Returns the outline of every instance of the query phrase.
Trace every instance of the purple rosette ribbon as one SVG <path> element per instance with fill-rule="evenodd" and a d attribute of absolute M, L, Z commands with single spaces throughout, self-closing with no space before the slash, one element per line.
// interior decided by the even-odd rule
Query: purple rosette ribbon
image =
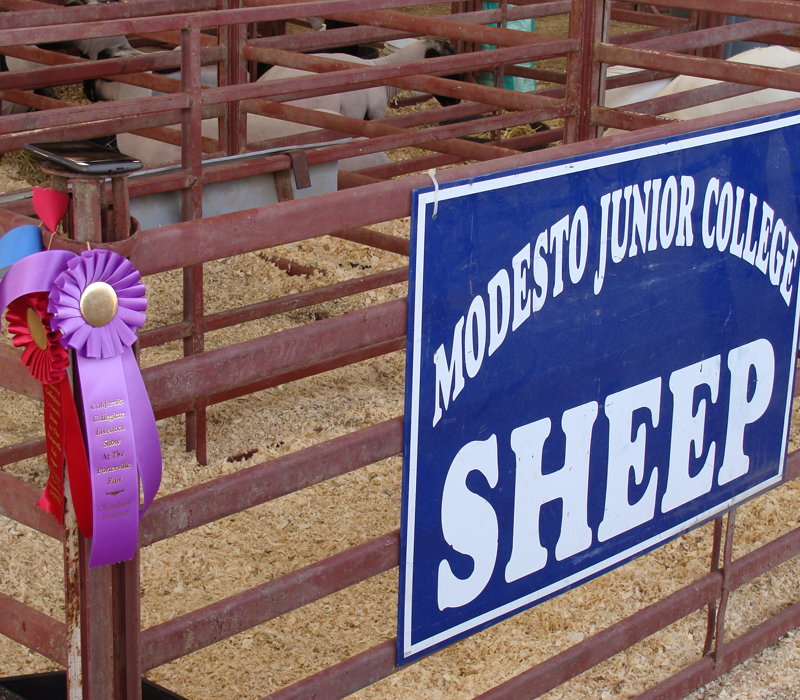
<path fill-rule="evenodd" d="M 131 559 L 136 553 L 139 519 L 152 501 L 160 484 L 162 463 L 159 437 L 148 395 L 131 347 L 137 338 L 135 329 L 144 326 L 147 301 L 140 274 L 126 258 L 107 250 L 89 250 L 68 260 L 66 267 L 54 280 L 48 310 L 53 316 L 51 326 L 62 333 L 61 344 L 76 351 L 76 365 L 83 405 L 84 423 L 92 491 L 93 535 L 89 567 L 95 567 Z M 144 505 L 139 509 L 140 479 Z"/>

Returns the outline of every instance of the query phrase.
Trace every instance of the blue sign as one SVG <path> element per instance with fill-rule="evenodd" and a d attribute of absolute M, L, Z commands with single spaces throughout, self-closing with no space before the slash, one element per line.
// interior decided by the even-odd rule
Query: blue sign
<path fill-rule="evenodd" d="M 398 648 L 399 664 L 419 657 L 556 595 L 660 545 L 782 482 L 788 437 L 798 332 L 798 253 L 800 170 L 800 112 L 768 119 L 416 191 L 413 200 Z"/>

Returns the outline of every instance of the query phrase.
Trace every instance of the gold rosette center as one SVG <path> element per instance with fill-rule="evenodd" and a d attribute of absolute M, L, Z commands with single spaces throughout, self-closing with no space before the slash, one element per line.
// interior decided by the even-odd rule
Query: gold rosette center
<path fill-rule="evenodd" d="M 85 321 L 94 327 L 101 327 L 106 325 L 115 317 L 118 306 L 118 300 L 115 290 L 108 284 L 104 282 L 94 282 L 86 287 L 80 299 L 80 310 Z"/>
<path fill-rule="evenodd" d="M 30 334 L 36 344 L 40 349 L 44 350 L 48 349 L 47 332 L 41 319 L 33 308 L 29 307 L 27 310 L 27 322 Z"/>

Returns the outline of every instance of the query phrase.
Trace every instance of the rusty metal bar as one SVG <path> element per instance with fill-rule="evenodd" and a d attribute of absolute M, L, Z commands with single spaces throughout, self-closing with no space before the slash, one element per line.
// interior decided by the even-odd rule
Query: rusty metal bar
<path fill-rule="evenodd" d="M 129 117 L 118 120 L 80 124 L 67 128 L 57 127 L 12 135 L 0 136 L 0 152 L 5 152 L 22 149 L 26 143 L 35 143 L 56 140 L 82 140 L 94 138 L 98 136 L 113 134 L 128 128 L 135 130 L 164 124 L 170 124 L 179 121 L 179 112 L 175 112 L 174 116 L 170 113 L 162 114 L 158 116 Z"/>
<path fill-rule="evenodd" d="M 112 618 L 111 575 L 110 567 L 100 567 L 93 569 L 88 568 L 89 548 L 84 537 L 78 533 L 79 551 L 79 604 L 83 693 L 84 700 L 107 700 L 113 696 L 114 676 L 113 660 L 114 638 L 111 623 Z"/>
<path fill-rule="evenodd" d="M 313 121 L 325 126 L 342 125 L 355 135 L 368 137 L 369 140 L 307 151 L 308 163 L 316 163 L 405 147 L 414 147 L 433 150 L 448 155 L 458 156 L 463 159 L 487 160 L 486 156 L 499 152 L 507 154 L 516 152 L 511 147 L 521 142 L 504 139 L 499 147 L 492 145 L 490 151 L 482 150 L 486 145 L 469 141 L 460 143 L 456 146 L 449 143 L 441 145 L 446 141 L 486 131 L 524 125 L 538 121 L 562 117 L 571 111 L 569 107 L 521 112 L 505 113 L 495 116 L 444 125 L 416 131 L 389 126 L 384 127 L 384 123 L 356 120 L 288 105 L 276 106 L 272 110 L 305 121 Z"/>
<path fill-rule="evenodd" d="M 715 636 L 717 614 L 716 601 L 712 601 L 708 606 L 707 614 L 706 637 L 704 643 L 702 654 L 704 656 L 708 655 L 712 650 Z M 723 517 L 721 516 L 714 520 L 714 526 L 710 569 L 712 573 L 719 571 L 720 565 L 719 557 L 720 557 L 722 537 Z"/>
<path fill-rule="evenodd" d="M 84 700 L 84 641 L 83 618 L 81 611 L 80 537 L 71 497 L 66 497 L 65 502 L 63 532 L 64 546 L 63 550 L 64 572 L 64 597 L 66 632 L 66 675 L 68 700 Z M 68 485 L 69 481 L 68 472 L 65 472 L 65 494 L 69 493 Z"/>
<path fill-rule="evenodd" d="M 158 52 L 135 57 L 111 59 L 95 61 L 34 47 L 21 47 L 5 47 L 0 53 L 49 66 L 21 71 L 12 71 L 0 73 L 0 85 L 3 89 L 23 87 L 29 88 L 68 84 L 106 76 L 113 77 L 120 82 L 128 82 L 164 92 L 180 92 L 180 83 L 166 76 L 145 74 L 139 72 L 172 68 L 180 70 L 180 56 L 178 52 Z M 221 52 L 212 47 L 202 51 L 203 61 L 212 62 L 221 59 Z"/>
<path fill-rule="evenodd" d="M 599 44 L 596 48 L 596 55 L 599 60 L 606 63 L 629 65 L 642 68 L 657 70 L 669 69 L 682 74 L 717 80 L 728 81 L 767 88 L 800 91 L 800 73 L 788 69 L 770 68 L 741 63 L 674 54 L 664 54 L 649 50 L 645 50 L 608 44 Z"/>
<path fill-rule="evenodd" d="M 468 142 L 456 139 L 427 140 L 422 133 L 422 143 L 418 143 L 420 136 L 419 132 L 410 133 L 406 130 L 376 121 L 372 122 L 285 104 L 248 101 L 243 105 L 248 112 L 256 112 L 263 115 L 324 128 L 334 128 L 344 133 L 351 133 L 358 136 L 395 136 L 408 139 L 420 148 L 482 161 L 500 158 L 515 154 L 512 150 L 491 145 Z M 364 143 L 365 152 L 376 147 Z"/>
<path fill-rule="evenodd" d="M 34 379 L 20 360 L 21 351 L 7 345 L 0 345 L 0 367 L 4 368 L 0 376 L 0 386 L 43 402 L 42 384 Z"/>
<path fill-rule="evenodd" d="M 46 449 L 45 438 L 41 437 L 37 437 L 12 445 L 0 448 L 0 467 L 19 461 L 44 454 Z M 0 496 L 0 502 L 4 499 Z"/>
<path fill-rule="evenodd" d="M 135 105 L 139 117 L 150 114 L 162 123 L 178 123 L 179 119 L 174 122 L 163 122 L 163 112 L 173 112 L 187 108 L 190 100 L 187 96 L 179 94 L 152 97 L 145 100 L 121 100 L 117 102 L 97 103 L 91 106 L 71 107 L 62 107 L 32 114 L 7 115 L 0 119 L 0 135 L 17 135 L 21 132 L 31 132 L 49 128 L 62 128 L 91 121 L 95 122 L 119 119 L 130 113 L 131 107 Z"/>
<path fill-rule="evenodd" d="M 365 228 L 358 228 L 345 231 L 340 231 L 334 234 L 335 237 L 347 240 L 408 257 L 410 253 L 410 241 L 406 239 Z M 408 279 L 406 273 L 404 282 Z"/>
<path fill-rule="evenodd" d="M 252 39 L 248 43 L 253 46 L 262 46 L 297 51 L 305 51 L 331 49 L 344 45 L 385 41 L 423 34 L 428 32 L 412 32 L 407 30 L 387 29 L 376 26 L 356 26 L 339 29 L 330 29 L 325 32 L 302 33 Z M 570 0 L 556 0 L 552 2 L 529 4 L 520 3 L 508 9 L 508 19 L 524 19 L 568 13 L 571 5 Z M 472 24 L 489 24 L 498 22 L 501 16 L 500 10 L 481 10 L 456 14 L 451 12 L 447 21 Z"/>
<path fill-rule="evenodd" d="M 306 365 L 293 368 L 256 382 L 213 394 L 208 397 L 209 405 L 230 400 L 269 388 L 295 381 L 387 354 L 400 350 L 405 349 L 405 336 L 393 340 L 377 343 L 350 351 Z"/>
<path fill-rule="evenodd" d="M 675 121 L 668 118 L 646 114 L 642 114 L 631 111 L 601 107 L 593 107 L 591 111 L 592 124 L 601 126 L 627 130 L 643 129 L 663 125 Z"/>
<path fill-rule="evenodd" d="M 309 290 L 210 315 L 203 318 L 203 328 L 206 333 L 293 310 L 303 308 L 367 291 L 407 281 L 408 277 L 408 267 L 397 269 L 325 286 L 318 289 Z M 179 323 L 143 332 L 139 335 L 141 347 L 150 347 L 186 337 L 191 331 L 191 326 L 187 323 Z M 402 241 L 408 249 L 408 241 L 401 239 L 396 243 L 379 238 L 374 242 L 402 247 Z M 372 233 L 389 238 L 396 238 L 385 234 Z"/>
<path fill-rule="evenodd" d="M 574 0 L 570 16 L 569 37 L 578 41 L 580 48 L 569 55 L 567 69 L 566 98 L 568 103 L 576 105 L 577 111 L 565 119 L 564 130 L 564 142 L 571 143 L 583 141 L 596 134 L 591 134 L 591 107 L 597 104 L 601 88 L 600 79 L 600 67 L 594 60 L 591 49 L 599 40 L 603 39 L 603 18 L 611 0 Z"/>
<path fill-rule="evenodd" d="M 48 536 L 60 540 L 64 537 L 60 527 L 53 517 L 35 505 L 41 494 L 39 489 L 33 485 L 27 484 L 9 475 L 0 472 L 0 514 L 13 520 L 21 523 Z"/>
<path fill-rule="evenodd" d="M 330 11 L 325 12 L 326 17 L 357 24 L 404 31 L 415 34 L 429 34 L 455 40 L 464 39 L 499 46 L 515 46 L 552 41 L 558 41 L 558 37 L 542 34 L 534 34 L 495 27 L 485 27 L 479 24 L 403 13 L 390 9 L 379 10 L 371 9 L 367 10 L 342 13 Z M 250 7 L 266 6 L 270 0 L 244 0 L 244 4 Z M 516 12 L 514 16 L 526 16 L 526 7 Z M 495 21 L 500 20 L 498 15 Z"/>
<path fill-rule="evenodd" d="M 140 555 L 138 550 L 133 560 L 111 565 L 111 608 L 113 636 L 113 660 L 112 664 L 113 682 L 113 698 L 121 700 L 142 700 L 142 671 L 140 658 L 141 652 L 141 623 L 140 601 L 141 597 L 140 576 Z"/>
<path fill-rule="evenodd" d="M 353 63 L 323 56 L 300 54 L 273 48 L 247 47 L 243 52 L 249 59 L 325 74 L 265 82 L 252 83 L 246 86 L 208 89 L 203 94 L 204 104 L 208 105 L 234 98 L 241 99 L 268 97 L 273 101 L 281 101 L 342 91 L 338 87 L 357 89 L 383 84 L 466 99 L 508 109 L 532 109 L 557 106 L 559 101 L 536 94 L 522 93 L 457 81 L 433 77 L 481 69 L 503 62 L 521 62 L 553 57 L 575 49 L 578 43 L 570 39 L 561 39 L 556 42 L 483 51 L 478 53 L 445 56 L 382 66 L 355 67 Z"/>
<path fill-rule="evenodd" d="M 707 656 L 638 696 L 635 700 L 679 700 L 695 690 L 720 677 L 764 649 L 773 644 L 790 631 L 800 626 L 800 602 L 797 602 L 756 627 L 726 644 L 726 654 L 723 663 L 715 668 L 713 657 Z"/>
<path fill-rule="evenodd" d="M 292 19 L 299 16 L 337 15 L 343 13 L 396 7 L 396 0 L 316 0 L 311 2 L 277 2 L 267 6 L 240 9 L 208 11 L 185 14 L 133 17 L 129 19 L 103 20 L 73 23 L 67 15 L 60 19 L 65 23 L 51 26 L 26 27 L 0 30 L 0 47 L 24 44 L 46 43 L 125 34 L 149 34 L 157 32 L 184 30 L 190 21 L 200 28 Z M 406 7 L 433 4 L 430 0 L 407 0 Z M 108 9 L 108 16 L 114 16 L 114 7 Z"/>
<path fill-rule="evenodd" d="M 189 186 L 181 190 L 182 215 L 183 221 L 196 220 L 202 217 L 202 190 L 203 184 L 201 114 L 202 94 L 200 63 L 198 59 L 200 48 L 200 28 L 191 22 L 186 29 L 182 31 L 181 56 L 182 61 L 181 86 L 184 92 L 191 93 L 191 102 L 189 108 L 184 110 L 182 118 L 182 139 L 181 164 L 183 172 L 190 180 Z M 183 267 L 183 321 L 191 326 L 191 334 L 183 338 L 183 353 L 186 358 L 202 354 L 204 350 L 204 335 L 202 319 L 204 312 L 203 267 L 201 263 Z M 194 396 L 195 406 L 185 414 L 186 451 L 195 451 L 198 462 L 204 465 L 207 461 L 207 428 L 205 399 L 202 395 Z"/>
<path fill-rule="evenodd" d="M 156 500 L 148 511 L 140 532 L 140 545 L 145 546 L 335 477 L 398 454 L 402 451 L 403 418 L 395 418 L 257 465 L 233 473 Z"/>
<path fill-rule="evenodd" d="M 606 629 L 479 696 L 483 700 L 517 700 L 522 697 L 533 698 L 556 687 L 673 622 L 701 607 L 719 591 L 721 575 L 709 575 Z M 268 700 L 301 700 L 312 696 L 321 700 L 337 700 L 400 670 L 395 664 L 396 640 L 390 640 L 268 696 Z"/>
<path fill-rule="evenodd" d="M 147 375 L 148 393 L 154 406 L 168 405 L 227 390 L 252 383 L 303 365 L 321 361 L 351 351 L 404 337 L 406 330 L 406 300 L 396 300 L 240 343 L 149 368 Z"/>
<path fill-rule="evenodd" d="M 721 594 L 715 622 L 715 646 L 713 654 L 716 668 L 722 664 L 725 650 L 725 617 L 731 589 L 731 575 L 732 553 L 735 530 L 735 524 L 736 508 L 727 513 L 725 536 L 725 543 L 723 552 L 722 571 L 723 577 Z"/>
<path fill-rule="evenodd" d="M 0 7 L 7 12 L 0 15 L 0 29 L 19 29 L 27 27 L 38 27 L 77 22 L 83 23 L 116 18 L 124 18 L 168 14 L 175 11 L 176 3 L 172 0 L 143 0 L 132 6 L 124 4 L 108 7 L 104 5 L 82 5 L 63 8 L 30 0 L 2 0 Z M 181 0 L 180 12 L 193 12 L 216 9 L 214 0 Z"/>
<path fill-rule="evenodd" d="M 393 177 L 399 175 L 426 171 L 433 167 L 437 168 L 459 162 L 458 158 L 439 154 L 427 156 L 421 156 L 359 171 L 367 175 L 383 178 Z M 507 145 L 521 151 L 537 149 L 563 139 L 563 129 L 557 128 L 502 140 Z"/>
<path fill-rule="evenodd" d="M 612 7 L 610 17 L 612 20 L 652 26 L 679 29 L 687 27 L 687 20 L 684 18 L 667 15 L 625 9 L 620 7 Z"/>
<path fill-rule="evenodd" d="M 6 636 L 51 660 L 63 666 L 67 665 L 67 657 L 65 645 L 66 627 L 64 623 L 20 602 L 4 593 L 0 593 L 0 634 Z"/>
<path fill-rule="evenodd" d="M 708 604 L 720 595 L 722 588 L 722 573 L 713 572 L 699 580 L 602 631 L 479 696 L 480 700 L 516 700 L 521 697 L 534 698 L 550 690 Z M 299 700 L 310 697 L 326 700 L 342 698 L 399 670 L 395 665 L 396 641 L 390 640 L 369 650 L 302 680 L 269 696 L 269 700 Z M 727 644 L 724 668 L 728 670 L 775 640 L 800 623 L 800 602 L 751 631 Z M 712 657 L 708 656 L 669 679 L 664 685 L 676 684 L 682 689 L 676 694 L 663 694 L 652 689 L 637 700 L 677 699 L 715 678 Z M 754 561 L 773 558 L 774 551 L 782 547 L 772 542 L 733 563 L 733 576 L 753 569 Z M 690 686 L 682 683 L 685 676 L 697 676 Z M 794 557 L 800 552 L 800 547 L 795 541 Z M 795 539 L 800 539 L 799 529 L 791 533 Z M 794 452 L 795 462 L 800 452 Z"/>
<path fill-rule="evenodd" d="M 715 46 L 721 43 L 758 38 L 766 33 L 788 31 L 797 29 L 798 25 L 793 23 L 764 20 L 751 20 L 751 21 L 700 30 L 674 35 L 669 38 L 646 41 L 642 41 L 627 45 L 637 48 L 665 52 L 675 52 Z"/>
<path fill-rule="evenodd" d="M 399 530 L 326 558 L 321 561 L 205 607 L 146 630 L 143 635 L 143 669 L 148 670 L 218 642 L 324 597 L 396 567 L 399 562 Z"/>
<path fill-rule="evenodd" d="M 339 700 L 400 670 L 395 664 L 397 643 L 395 639 L 390 639 L 342 662 L 301 680 L 262 699 L 263 700 L 304 700 L 312 697 L 316 700 Z"/>
<path fill-rule="evenodd" d="M 410 190 L 428 185 L 431 179 L 424 174 L 390 182 L 371 185 L 284 203 L 277 207 L 261 208 L 206 218 L 189 224 L 178 224 L 141 232 L 139 247 L 132 257 L 132 261 L 144 276 L 198 262 L 203 262 L 332 233 L 338 230 L 355 228 L 410 215 Z M 653 130 L 649 129 L 563 146 L 556 152 L 559 157 L 569 157 L 636 143 L 657 137 L 668 137 L 702 128 L 710 128 L 741 120 L 774 114 L 800 107 L 800 100 L 791 100 L 778 105 L 774 104 L 685 122 L 677 122 Z M 535 151 L 484 163 L 476 163 L 443 170 L 436 175 L 440 183 L 549 161 L 553 159 L 554 151 Z M 334 222 L 326 214 L 334 205 L 340 214 Z M 226 230 L 227 236 L 219 237 L 218 230 Z"/>

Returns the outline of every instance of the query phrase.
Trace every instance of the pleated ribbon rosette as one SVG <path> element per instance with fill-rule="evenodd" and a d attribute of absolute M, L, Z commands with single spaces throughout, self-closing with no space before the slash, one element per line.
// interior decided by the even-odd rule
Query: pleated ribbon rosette
<path fill-rule="evenodd" d="M 136 339 L 135 329 L 143 327 L 147 302 L 141 277 L 128 260 L 109 250 L 89 250 L 78 255 L 65 251 L 47 251 L 27 256 L 12 266 L 0 284 L 0 310 L 23 296 L 39 292 L 47 293 L 48 327 L 61 346 L 76 351 L 76 378 L 83 407 L 83 430 L 89 469 L 84 471 L 88 503 L 88 522 L 79 523 L 84 534 L 93 537 L 89 566 L 94 567 L 132 559 L 136 552 L 139 519 L 155 497 L 161 478 L 161 453 L 157 427 L 143 381 L 131 347 Z M 69 470 L 70 487 L 74 503 L 81 500 Z M 143 504 L 140 510 L 140 482 Z"/>

